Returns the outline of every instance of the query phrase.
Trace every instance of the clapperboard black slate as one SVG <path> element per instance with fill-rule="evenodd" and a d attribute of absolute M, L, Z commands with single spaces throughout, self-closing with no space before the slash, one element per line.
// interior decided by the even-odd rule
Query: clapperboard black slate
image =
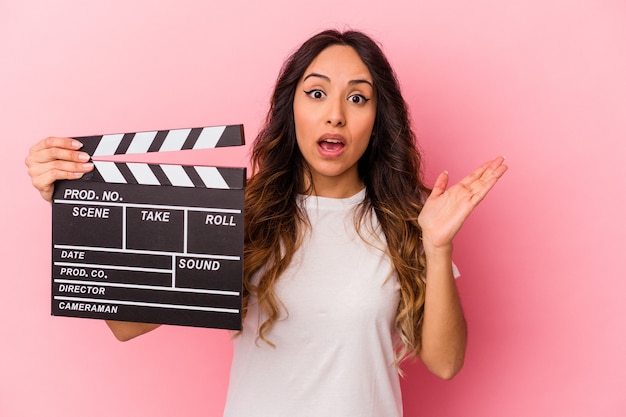
<path fill-rule="evenodd" d="M 58 181 L 55 186 L 52 210 L 52 315 L 232 329 L 241 329 L 241 302 L 243 267 L 243 244 L 245 168 L 134 163 L 94 160 L 95 171 L 76 181 Z M 244 145 L 243 126 L 233 125 L 85 137 L 75 138 L 83 143 L 83 151 L 100 158 L 110 155 L 133 154 Z"/>

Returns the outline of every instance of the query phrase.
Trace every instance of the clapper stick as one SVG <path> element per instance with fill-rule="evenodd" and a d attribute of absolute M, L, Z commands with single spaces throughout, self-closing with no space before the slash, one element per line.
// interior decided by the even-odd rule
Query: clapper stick
<path fill-rule="evenodd" d="M 83 150 L 94 158 L 94 170 L 79 180 L 57 182 L 53 198 L 52 269 L 52 315 L 232 329 L 241 329 L 241 301 L 243 266 L 243 243 L 245 168 L 105 161 L 107 156 L 137 154 L 244 145 L 243 125 L 232 125 L 82 137 L 77 139 L 83 143 Z"/>

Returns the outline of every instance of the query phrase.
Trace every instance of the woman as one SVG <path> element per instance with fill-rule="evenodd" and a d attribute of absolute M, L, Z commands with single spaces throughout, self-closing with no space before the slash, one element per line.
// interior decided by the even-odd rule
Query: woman
<path fill-rule="evenodd" d="M 420 178 L 421 160 L 395 74 L 377 44 L 361 32 L 324 31 L 309 39 L 287 60 L 279 75 L 266 121 L 253 146 L 252 161 L 253 172 L 247 186 L 245 211 L 244 330 L 234 338 L 235 349 L 225 416 L 402 416 L 402 406 L 399 381 L 399 363 L 407 357 L 418 356 L 432 373 L 449 380 L 462 368 L 466 344 L 466 327 L 454 280 L 451 242 L 467 217 L 507 169 L 501 157 L 487 163 L 449 189 L 447 172 L 440 174 L 430 192 Z M 67 138 L 47 138 L 34 146 L 26 160 L 33 185 L 50 201 L 55 180 L 78 178 L 93 168 L 77 141 Z M 107 322 L 118 339 L 127 340 L 158 327 L 152 324 Z"/>

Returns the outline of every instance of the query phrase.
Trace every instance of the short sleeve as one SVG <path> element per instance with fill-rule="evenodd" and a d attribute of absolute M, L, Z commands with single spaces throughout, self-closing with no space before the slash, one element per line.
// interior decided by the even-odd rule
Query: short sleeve
<path fill-rule="evenodd" d="M 459 270 L 457 266 L 453 261 L 452 263 L 452 267 L 453 275 L 455 279 L 459 278 L 461 275 Z"/>

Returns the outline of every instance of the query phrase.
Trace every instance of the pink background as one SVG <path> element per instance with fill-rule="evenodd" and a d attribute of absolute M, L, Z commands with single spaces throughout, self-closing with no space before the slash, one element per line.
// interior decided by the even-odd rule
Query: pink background
<path fill-rule="evenodd" d="M 417 364 L 408 367 L 404 384 L 406 416 L 626 416 L 626 285 L 624 269 L 626 146 L 626 3 L 622 0 L 534 0 L 292 1 L 54 1 L 0 1 L 0 126 L 3 132 L 1 229 L 2 284 L 0 288 L 0 416 L 220 416 L 223 406 L 232 349 L 227 332 L 170 326 L 125 344 L 116 341 L 101 321 L 50 317 L 50 208 L 30 185 L 23 162 L 29 146 L 44 136 L 110 133 L 243 122 L 250 143 L 265 113 L 271 88 L 284 57 L 304 39 L 326 27 L 363 29 L 381 41 L 400 78 L 427 161 L 426 174 L 430 182 L 439 171 L 447 168 L 455 181 L 485 159 L 505 153 L 511 169 L 457 237 L 454 257 L 464 276 L 459 283 L 470 331 L 466 366 L 452 382 L 438 381 Z M 170 161 L 208 160 L 209 152 L 173 157 Z M 245 165 L 248 157 L 242 152 L 221 158 L 228 163 Z"/>

